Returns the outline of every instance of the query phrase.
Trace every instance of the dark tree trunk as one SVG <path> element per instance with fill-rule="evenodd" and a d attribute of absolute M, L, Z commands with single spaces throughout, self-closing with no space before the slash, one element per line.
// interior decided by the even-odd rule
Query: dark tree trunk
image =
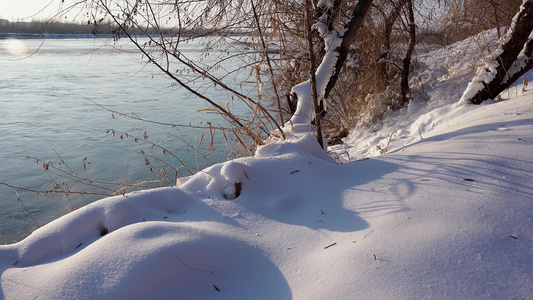
<path fill-rule="evenodd" d="M 394 25 L 400 14 L 404 5 L 406 4 L 407 0 L 401 0 L 396 7 L 392 10 L 388 16 L 385 11 L 381 10 L 382 15 L 385 23 L 384 30 L 384 42 L 381 54 L 378 59 L 378 64 L 380 67 L 380 74 L 382 78 L 384 86 L 388 86 L 390 81 L 389 71 L 391 43 L 392 30 Z"/>
<path fill-rule="evenodd" d="M 506 89 L 515 82 L 523 75 L 533 68 L 533 56 L 532 58 L 533 50 L 533 39 L 529 39 L 523 49 L 524 57 L 519 58 L 525 60 L 522 65 L 515 68 L 511 68 L 511 71 L 500 85 L 498 89 L 502 91 Z M 515 63 L 519 63 L 518 61 Z"/>
<path fill-rule="evenodd" d="M 286 94 L 287 104 L 288 104 L 290 113 L 293 114 L 296 112 L 297 106 L 297 98 L 296 100 L 293 96 L 292 98 L 290 93 L 288 93 Z"/>
<path fill-rule="evenodd" d="M 402 78 L 401 83 L 401 98 L 399 102 L 396 107 L 391 107 L 394 109 L 398 109 L 402 107 L 408 103 L 410 99 L 409 92 L 410 92 L 409 85 L 409 80 L 411 61 L 412 56 L 416 42 L 416 31 L 412 0 L 408 0 L 407 4 L 408 8 L 408 23 L 409 34 L 410 38 L 408 48 L 405 57 L 403 61 Z"/>
<path fill-rule="evenodd" d="M 320 146 L 324 149 L 324 143 L 322 137 L 321 120 L 319 107 L 318 103 L 318 99 L 316 79 L 315 73 L 316 69 L 316 59 L 313 48 L 312 37 L 311 23 L 310 16 L 310 1 L 308 0 L 306 2 L 306 9 L 305 13 L 306 21 L 306 27 L 309 53 L 311 66 L 310 71 L 311 83 L 313 102 L 313 107 L 315 116 L 314 120 L 316 129 L 317 140 Z"/>
<path fill-rule="evenodd" d="M 325 113 L 323 100 L 327 98 L 334 87 L 337 81 L 341 71 L 346 61 L 349 51 L 350 46 L 354 43 L 359 29 L 363 25 L 364 18 L 370 7 L 373 1 L 374 0 L 359 0 L 348 21 L 341 32 L 343 34 L 336 33 L 336 38 L 340 40 L 340 45 L 334 48 L 330 48 L 325 55 L 332 53 L 335 54 L 335 60 L 333 68 L 333 72 L 326 77 L 321 77 L 321 80 L 326 80 L 327 82 L 323 91 L 320 91 L 319 106 L 318 110 L 322 118 L 324 112 Z M 315 115 L 309 117 L 308 112 L 300 113 L 298 110 L 300 106 L 298 105 L 293 117 L 297 116 L 304 116 L 309 118 L 309 122 L 315 119 Z M 293 90 L 290 95 L 289 103 L 294 103 L 297 101 L 302 101 L 298 94 Z M 331 21 L 330 17 L 325 20 L 320 17 L 318 21 L 329 26 Z M 332 34 L 334 32 L 328 32 L 328 34 Z M 341 2 L 333 2 L 337 4 Z"/>
<path fill-rule="evenodd" d="M 524 47 L 527 47 L 526 43 L 530 34 L 533 29 L 533 0 L 525 0 L 522 5 L 521 9 L 513 20 L 516 22 L 514 27 L 510 33 L 510 36 L 507 42 L 498 48 L 502 52 L 494 61 L 497 65 L 495 72 L 496 73 L 490 82 L 481 81 L 484 87 L 473 96 L 471 98 L 463 99 L 466 103 L 475 104 L 479 104 L 488 99 L 492 99 L 499 95 L 504 90 L 513 82 L 505 79 L 510 68 L 516 60 L 519 54 Z M 486 72 L 490 72 L 488 68 Z M 478 80 L 476 77 L 474 81 Z"/>
<path fill-rule="evenodd" d="M 335 85 L 337 81 L 343 66 L 347 58 L 350 46 L 354 43 L 358 30 L 362 26 L 364 19 L 364 17 L 368 11 L 373 1 L 374 0 L 359 0 L 353 12 L 349 21 L 344 28 L 345 32 L 342 37 L 342 41 L 341 45 L 334 50 L 338 53 L 338 57 L 335 66 L 334 72 L 331 77 L 330 77 L 325 89 L 324 98 L 327 98 Z"/>

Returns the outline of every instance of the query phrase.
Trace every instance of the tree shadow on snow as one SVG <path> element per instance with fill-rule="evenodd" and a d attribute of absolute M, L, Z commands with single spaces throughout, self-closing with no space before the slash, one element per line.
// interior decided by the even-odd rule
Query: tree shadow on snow
<path fill-rule="evenodd" d="M 429 182 L 443 182 L 456 185 L 458 189 L 474 193 L 502 193 L 524 197 L 530 197 L 533 189 L 532 181 L 533 175 L 529 170 L 533 169 L 533 161 L 524 158 L 530 157 L 533 140 L 530 136 L 533 119 L 522 119 L 510 121 L 487 123 L 433 136 L 402 148 L 397 149 L 382 157 L 383 161 L 400 165 L 399 171 L 417 185 Z M 417 149 L 415 155 L 411 154 L 411 149 Z M 516 178 L 524 178 L 524 180 L 516 180 Z"/>
<path fill-rule="evenodd" d="M 247 170 L 248 179 L 242 183 L 242 194 L 234 201 L 254 213 L 279 222 L 309 227 L 313 229 L 324 229 L 332 231 L 347 232 L 367 229 L 369 225 L 350 204 L 358 203 L 357 194 L 353 195 L 350 190 L 377 180 L 397 169 L 395 164 L 378 160 L 364 160 L 341 165 L 322 160 L 309 154 L 295 156 L 290 160 L 256 159 Z M 391 204 L 385 204 L 382 209 L 391 210 Z M 370 187 L 367 192 L 371 192 Z"/>

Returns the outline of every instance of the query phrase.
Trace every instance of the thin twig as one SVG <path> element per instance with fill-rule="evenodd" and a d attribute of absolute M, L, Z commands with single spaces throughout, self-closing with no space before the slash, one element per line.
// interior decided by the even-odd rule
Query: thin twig
<path fill-rule="evenodd" d="M 214 272 L 214 271 L 199 269 L 194 268 L 190 266 L 183 261 L 180 256 L 177 256 L 181 263 L 188 268 L 194 271 L 210 273 L 213 274 Z"/>
<path fill-rule="evenodd" d="M 33 222 L 36 226 L 38 228 L 40 228 L 40 226 L 33 217 L 31 213 L 27 210 L 23 202 L 22 201 L 21 197 L 17 191 L 15 189 L 15 192 L 17 196 L 17 202 L 20 203 L 23 208 L 23 213 L 26 212 L 29 216 Z"/>
<path fill-rule="evenodd" d="M 334 243 L 333 243 L 323 248 L 326 249 L 327 249 L 337 244 L 336 242 Z"/>

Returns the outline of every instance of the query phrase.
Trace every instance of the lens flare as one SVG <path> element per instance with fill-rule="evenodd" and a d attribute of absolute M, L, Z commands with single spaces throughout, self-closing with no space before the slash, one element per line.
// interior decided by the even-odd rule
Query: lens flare
<path fill-rule="evenodd" d="M 25 55 L 28 53 L 28 49 L 23 41 L 22 41 L 18 39 L 7 39 L 3 41 L 3 48 L 9 53 L 13 55 L 22 56 L 20 55 Z"/>

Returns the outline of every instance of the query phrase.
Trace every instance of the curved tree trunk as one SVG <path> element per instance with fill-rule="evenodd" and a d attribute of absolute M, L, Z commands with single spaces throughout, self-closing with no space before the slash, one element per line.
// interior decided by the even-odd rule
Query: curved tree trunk
<path fill-rule="evenodd" d="M 366 14 L 374 0 L 359 0 L 343 30 L 334 33 L 329 31 L 325 20 L 321 18 L 315 26 L 325 29 L 321 34 L 320 38 L 326 40 L 324 44 L 327 45 L 327 50 L 320 64 L 318 65 L 316 73 L 317 96 L 318 100 L 322 104 L 334 87 L 347 58 L 350 46 L 354 43 L 359 29 L 362 25 Z M 298 101 L 296 110 L 290 121 L 293 124 L 311 124 L 315 117 L 312 99 L 310 81 L 306 81 L 293 87 L 291 96 Z"/>

